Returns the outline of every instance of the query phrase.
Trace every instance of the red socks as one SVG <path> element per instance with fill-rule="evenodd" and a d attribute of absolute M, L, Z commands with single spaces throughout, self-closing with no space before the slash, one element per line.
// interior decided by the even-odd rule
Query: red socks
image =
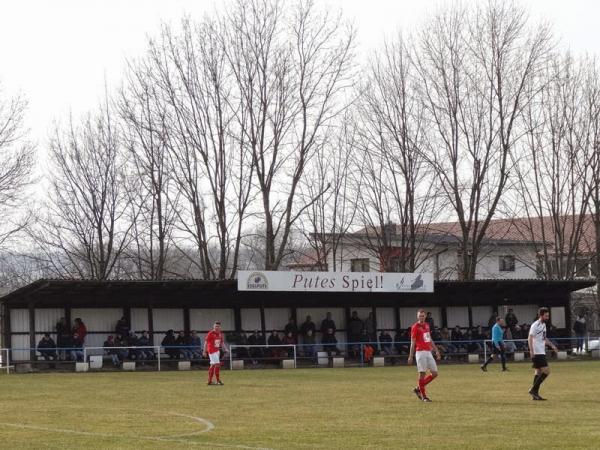
<path fill-rule="evenodd" d="M 213 376 L 215 373 L 215 365 L 213 365 L 211 364 L 208 371 L 208 377 L 209 375 L 208 382 L 212 384 Z M 217 374 L 217 378 L 218 380 L 218 376 Z"/>
<path fill-rule="evenodd" d="M 220 381 L 220 364 L 217 364 L 213 366 L 214 368 L 214 373 L 216 377 L 217 382 Z"/>
<path fill-rule="evenodd" d="M 422 396 L 426 396 L 425 387 L 428 384 L 433 380 L 433 376 L 430 374 L 425 377 L 419 380 L 418 385 L 419 383 L 419 389 L 421 393 Z"/>

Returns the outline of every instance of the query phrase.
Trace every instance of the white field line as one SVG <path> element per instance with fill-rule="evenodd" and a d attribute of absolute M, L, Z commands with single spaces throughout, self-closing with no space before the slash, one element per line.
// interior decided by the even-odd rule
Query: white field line
<path fill-rule="evenodd" d="M 215 429 L 215 425 L 211 422 L 203 418 L 177 413 L 168 413 L 166 414 L 187 418 L 204 425 L 204 429 L 192 433 L 161 437 L 159 436 L 149 436 L 133 435 L 83 431 L 68 429 L 55 428 L 33 425 L 8 423 L 0 422 L 0 426 L 39 431 L 79 435 L 84 436 L 110 438 L 135 439 L 140 440 L 164 442 L 182 443 L 189 445 L 209 445 L 213 447 L 224 448 L 232 448 L 254 450 L 273 450 L 266 448 L 232 444 L 228 445 L 215 443 L 210 441 L 204 442 L 196 442 L 180 438 L 195 436 Z"/>

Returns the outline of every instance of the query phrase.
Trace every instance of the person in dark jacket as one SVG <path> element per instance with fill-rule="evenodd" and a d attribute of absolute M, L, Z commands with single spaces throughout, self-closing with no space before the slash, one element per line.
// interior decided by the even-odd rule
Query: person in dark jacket
<path fill-rule="evenodd" d="M 175 342 L 176 345 L 180 347 L 178 349 L 182 358 L 188 360 L 192 359 L 192 353 L 188 345 L 188 341 L 183 330 L 179 332 Z"/>
<path fill-rule="evenodd" d="M 291 332 L 295 340 L 297 337 L 298 333 L 298 329 L 295 320 L 291 317 L 290 317 L 288 322 L 284 328 L 284 335 L 287 335 L 286 336 Z"/>
<path fill-rule="evenodd" d="M 190 335 L 188 339 L 188 344 L 190 348 L 191 355 L 193 359 L 201 359 L 203 350 L 202 341 L 196 330 L 192 330 Z"/>
<path fill-rule="evenodd" d="M 56 344 L 47 332 L 38 343 L 37 348 L 41 356 L 47 361 L 52 360 L 52 361 L 57 360 L 58 356 L 56 352 Z"/>
<path fill-rule="evenodd" d="M 310 315 L 309 314 L 306 318 L 305 322 L 303 322 L 300 328 L 300 333 L 302 337 L 306 337 L 308 333 L 309 330 L 312 331 L 312 335 L 314 335 L 316 331 L 316 326 L 314 322 L 312 320 Z"/>
<path fill-rule="evenodd" d="M 331 329 L 335 335 L 335 333 L 337 329 L 334 321 L 333 321 L 331 312 L 327 312 L 326 314 L 326 318 L 322 320 L 321 327 L 321 333 L 326 334 L 328 329 Z"/>
<path fill-rule="evenodd" d="M 69 325 L 65 317 L 61 317 L 59 321 L 57 322 L 56 326 L 57 342 L 56 340 L 57 347 L 61 349 L 65 349 L 69 348 L 72 338 L 71 330 Z M 67 359 L 67 350 L 59 350 L 59 359 L 63 360 Z"/>
<path fill-rule="evenodd" d="M 142 331 L 141 335 L 138 340 L 138 345 L 141 347 L 150 347 L 153 345 L 150 339 L 149 335 L 147 331 Z M 150 360 L 153 359 L 157 359 L 153 348 L 144 348 L 139 350 L 144 353 L 144 359 Z"/>
<path fill-rule="evenodd" d="M 161 346 L 164 347 L 165 352 L 169 358 L 174 359 L 178 359 L 180 354 L 179 351 L 176 347 L 176 339 L 174 333 L 175 332 L 171 329 L 167 331 L 167 332 L 161 343 Z"/>
<path fill-rule="evenodd" d="M 573 330 L 576 336 L 576 350 L 577 354 L 583 353 L 585 339 L 585 335 L 587 330 L 587 327 L 585 319 L 583 315 L 579 314 L 576 319 L 573 326 Z"/>
<path fill-rule="evenodd" d="M 117 323 L 115 329 L 116 334 L 118 335 L 125 336 L 129 336 L 130 332 L 130 327 L 129 322 L 124 315 Z"/>
<path fill-rule="evenodd" d="M 330 356 L 334 352 L 337 356 L 340 353 L 337 347 L 337 340 L 334 333 L 333 328 L 328 328 L 322 338 L 323 350 L 327 352 Z"/>
<path fill-rule="evenodd" d="M 118 350 L 116 346 L 113 336 L 109 335 L 106 340 L 103 344 L 105 354 L 110 356 L 114 366 L 119 367 L 121 363 L 119 359 Z"/>
<path fill-rule="evenodd" d="M 85 342 L 85 339 L 87 335 L 87 329 L 81 318 L 77 318 L 74 320 L 74 324 L 72 330 L 73 337 L 76 333 L 78 335 L 78 339 L 81 340 L 82 346 Z"/>
<path fill-rule="evenodd" d="M 380 333 L 379 338 L 379 342 L 381 350 L 383 351 L 385 355 L 391 355 L 393 354 L 392 345 L 392 337 L 387 330 L 382 330 Z"/>

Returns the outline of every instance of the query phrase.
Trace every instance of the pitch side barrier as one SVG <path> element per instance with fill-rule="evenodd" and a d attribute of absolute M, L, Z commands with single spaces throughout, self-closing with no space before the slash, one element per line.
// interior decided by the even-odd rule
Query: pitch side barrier
<path fill-rule="evenodd" d="M 145 364 L 156 364 L 157 370 L 161 370 L 168 361 L 206 362 L 202 355 L 202 350 L 197 346 L 157 346 L 76 347 L 34 348 L 0 348 L 0 370 L 9 373 L 17 364 L 46 363 L 50 365 L 68 362 L 90 362 L 92 357 L 101 357 L 102 361 L 115 361 L 114 354 L 121 365 L 124 362 L 137 362 Z M 235 361 L 244 360 L 253 363 L 270 363 L 293 359 L 293 366 L 298 367 L 299 362 L 310 362 L 312 366 L 317 365 L 318 353 L 325 352 L 328 358 L 343 357 L 361 366 L 370 364 L 370 357 L 386 358 L 393 363 L 406 361 L 410 347 L 410 341 L 393 341 L 389 342 L 372 341 L 368 342 L 342 342 L 332 343 L 264 345 L 228 344 L 229 353 L 225 358 L 232 369 Z M 487 360 L 492 348 L 492 340 L 435 341 L 444 359 L 450 362 L 465 360 L 471 355 L 475 354 Z M 529 358 L 529 353 L 527 339 L 504 340 L 506 353 L 510 356 L 514 356 L 515 360 Z M 550 338 L 560 350 L 557 358 L 564 359 L 568 356 L 574 356 L 577 343 L 577 337 L 557 338 Z M 586 336 L 584 342 L 584 351 L 577 357 L 585 356 L 600 357 L 600 336 Z M 35 360 L 30 360 L 13 357 L 14 352 L 29 352 L 35 351 Z M 365 352 L 366 346 L 371 346 L 372 352 Z"/>
<path fill-rule="evenodd" d="M 51 365 L 62 363 L 91 362 L 92 358 L 99 357 L 103 360 L 118 362 L 117 368 L 124 362 L 156 363 L 159 372 L 166 361 L 202 361 L 202 350 L 197 346 L 124 346 L 102 347 L 98 346 L 82 347 L 64 347 L 42 348 L 20 347 L 0 349 L 0 370 L 6 370 L 8 374 L 18 364 L 34 364 L 45 363 Z M 13 357 L 14 352 L 28 352 L 35 351 L 35 359 L 31 360 Z"/>

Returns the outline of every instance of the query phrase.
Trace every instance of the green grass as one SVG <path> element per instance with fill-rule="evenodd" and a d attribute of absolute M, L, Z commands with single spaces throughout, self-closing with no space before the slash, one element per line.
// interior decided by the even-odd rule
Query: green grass
<path fill-rule="evenodd" d="M 476 365 L 441 366 L 439 378 L 430 385 L 429 393 L 434 402 L 430 404 L 419 403 L 411 392 L 417 375 L 412 367 L 223 371 L 224 387 L 205 386 L 205 372 L 172 372 L 0 375 L 0 448 L 55 449 L 108 448 L 123 449 L 138 448 L 161 449 L 253 447 L 277 449 L 398 448 L 530 448 L 551 449 L 600 448 L 600 362 L 567 362 L 551 364 L 552 374 L 542 387 L 541 393 L 550 399 L 546 402 L 532 402 L 527 394 L 533 376 L 529 364 L 512 364 L 510 373 L 500 373 L 496 363 L 484 375 Z M 203 430 L 205 425 L 174 413 L 205 418 L 215 425 L 214 430 L 190 436 L 182 435 Z"/>

